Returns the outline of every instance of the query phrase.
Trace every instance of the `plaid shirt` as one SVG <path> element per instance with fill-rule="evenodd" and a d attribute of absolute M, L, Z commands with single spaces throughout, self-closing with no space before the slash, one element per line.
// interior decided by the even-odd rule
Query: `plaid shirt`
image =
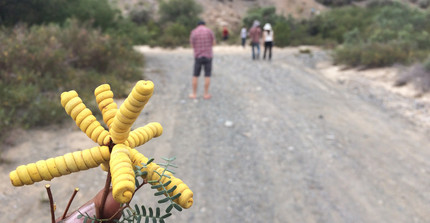
<path fill-rule="evenodd" d="M 253 43 L 258 43 L 260 42 L 261 34 L 262 31 L 261 31 L 260 27 L 256 26 L 255 26 L 251 28 L 249 32 L 249 36 L 250 36 L 252 44 Z"/>
<path fill-rule="evenodd" d="M 190 37 L 190 43 L 194 50 L 194 56 L 195 58 L 204 57 L 211 58 L 213 57 L 212 48 L 215 38 L 213 32 L 208 28 L 203 25 L 200 25 L 193 30 L 192 31 Z"/>

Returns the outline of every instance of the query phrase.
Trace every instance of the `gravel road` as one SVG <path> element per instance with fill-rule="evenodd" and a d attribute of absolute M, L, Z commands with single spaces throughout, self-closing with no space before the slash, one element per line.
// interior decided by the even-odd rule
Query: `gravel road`
<path fill-rule="evenodd" d="M 415 124 L 394 110 L 384 108 L 373 99 L 365 96 L 362 91 L 354 91 L 343 85 L 327 80 L 316 69 L 318 62 L 327 60 L 326 54 L 316 49 L 312 49 L 312 54 L 299 54 L 297 48 L 275 49 L 273 61 L 251 61 L 250 48 L 226 47 L 215 47 L 214 67 L 211 89 L 212 99 L 203 101 L 203 80 L 200 78 L 198 100 L 187 99 L 191 89 L 192 53 L 190 49 L 165 50 L 137 47 L 146 57 L 145 76 L 155 83 L 155 93 L 134 126 L 138 127 L 153 121 L 159 121 L 164 127 L 163 135 L 138 148 L 146 157 L 154 157 L 156 162 L 162 162 L 161 157 L 177 157 L 175 163 L 179 166 L 175 175 L 187 183 L 194 193 L 194 206 L 171 217 L 166 222 L 291 222 L 356 223 L 430 222 L 430 198 L 429 129 Z M 49 211 L 43 183 L 17 188 L 11 186 L 7 174 L 17 166 L 96 145 L 70 123 L 63 126 L 56 126 L 24 132 L 20 136 L 24 139 L 2 154 L 4 161 L 0 166 L 0 201 L 3 207 L 0 211 L 0 222 L 49 222 Z M 57 216 L 61 214 L 74 187 L 81 188 L 72 209 L 85 202 L 103 186 L 105 174 L 97 168 L 55 179 L 50 182 L 57 205 Z M 157 205 L 150 189 L 145 186 L 135 197 L 134 202 L 151 206 Z"/>

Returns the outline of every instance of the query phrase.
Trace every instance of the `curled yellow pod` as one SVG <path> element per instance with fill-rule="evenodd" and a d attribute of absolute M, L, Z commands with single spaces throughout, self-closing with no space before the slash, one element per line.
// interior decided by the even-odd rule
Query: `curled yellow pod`
<path fill-rule="evenodd" d="M 97 166 L 109 160 L 110 156 L 109 148 L 105 146 L 98 147 L 95 147 L 81 151 L 77 151 L 72 153 L 68 153 L 63 156 L 52 158 L 45 160 L 39 160 L 38 162 L 25 165 L 18 166 L 16 170 L 13 171 L 9 174 L 12 185 L 16 186 L 29 185 L 44 180 L 50 180 L 56 177 L 58 177 L 82 170 L 86 170 Z"/>
<path fill-rule="evenodd" d="M 113 198 L 118 202 L 122 203 L 126 203 L 130 201 L 135 190 L 135 183 L 133 167 L 132 163 L 130 159 L 130 148 L 122 144 L 118 144 L 113 147 L 109 163 L 112 179 L 112 190 Z"/>
<path fill-rule="evenodd" d="M 18 175 L 16 170 L 12 170 L 14 171 L 11 171 L 9 175 L 12 185 L 16 187 L 21 186 L 25 185 L 24 184 L 20 179 Z"/>
<path fill-rule="evenodd" d="M 117 110 L 118 109 L 115 108 L 108 110 L 103 113 L 103 119 L 104 123 L 108 126 L 109 130 L 111 127 L 111 125 L 116 114 Z"/>
<path fill-rule="evenodd" d="M 173 186 L 178 186 L 171 194 L 171 196 L 181 193 L 178 199 L 173 200 L 177 203 L 182 207 L 186 209 L 191 207 L 193 203 L 193 193 L 186 184 L 182 182 L 179 178 L 174 177 L 170 172 L 166 171 L 165 174 L 170 176 L 170 179 L 164 176 L 161 180 L 164 184 L 169 180 L 173 181 L 166 188 L 173 188 Z M 152 162 L 145 167 L 141 163 L 147 164 L 148 160 L 144 155 L 140 153 L 135 149 L 131 149 L 130 154 L 134 166 L 138 166 L 143 167 L 142 171 L 147 171 L 146 180 L 158 180 L 160 176 L 158 174 L 154 173 L 155 171 L 162 174 L 163 168 L 160 168 L 160 166 Z"/>
<path fill-rule="evenodd" d="M 26 165 L 27 171 L 29 175 L 33 182 L 38 182 L 43 180 L 40 174 L 39 173 L 39 172 L 35 163 L 31 163 Z"/>
<path fill-rule="evenodd" d="M 94 92 L 99 109 L 102 112 L 103 120 L 108 127 L 110 128 L 110 124 L 111 124 L 116 113 L 117 105 L 114 101 L 113 99 L 114 95 L 112 91 L 111 90 L 110 85 L 106 84 L 103 84 L 96 88 Z"/>
<path fill-rule="evenodd" d="M 104 142 L 108 142 L 109 133 L 103 128 L 91 111 L 87 108 L 78 95 L 75 91 L 70 92 L 66 92 L 61 95 L 62 104 L 66 111 L 73 119 L 77 125 L 87 136 L 100 145 L 103 145 Z"/>
<path fill-rule="evenodd" d="M 137 118 L 152 94 L 154 85 L 151 81 L 138 81 L 127 98 L 117 111 L 117 112 L 110 127 L 110 131 L 112 139 L 115 144 L 123 144 L 127 139 L 129 135 L 129 130 Z"/>
<path fill-rule="evenodd" d="M 152 122 L 142 127 L 136 129 L 131 132 L 130 133 L 128 138 L 127 141 L 130 146 L 130 147 L 134 148 L 142 145 L 149 141 L 151 139 L 155 137 L 157 137 L 161 135 L 163 131 L 163 129 L 160 123 L 156 122 Z"/>
<path fill-rule="evenodd" d="M 109 162 L 104 162 L 106 163 L 102 163 L 100 166 L 103 171 L 107 172 L 109 169 Z"/>
<path fill-rule="evenodd" d="M 77 92 L 73 90 L 67 92 L 63 92 L 60 97 L 61 99 L 61 103 L 64 108 L 66 104 L 66 103 L 70 101 L 71 99 L 76 97 L 77 96 L 78 96 Z"/>

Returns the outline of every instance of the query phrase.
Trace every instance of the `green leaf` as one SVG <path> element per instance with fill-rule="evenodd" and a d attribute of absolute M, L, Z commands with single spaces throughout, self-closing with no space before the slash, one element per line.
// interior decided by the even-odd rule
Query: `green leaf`
<path fill-rule="evenodd" d="M 171 200 L 175 200 L 177 198 L 181 196 L 181 193 L 179 193 L 171 197 Z"/>
<path fill-rule="evenodd" d="M 164 184 L 162 185 L 165 187 L 169 185 L 172 181 L 170 180 Z"/>
<path fill-rule="evenodd" d="M 146 216 L 145 221 L 145 223 L 149 223 L 149 218 L 150 217 Z"/>
<path fill-rule="evenodd" d="M 159 191 L 153 194 L 156 196 L 159 196 L 165 194 L 165 191 L 163 190 L 161 191 Z"/>
<path fill-rule="evenodd" d="M 176 168 L 177 168 L 179 167 L 174 164 L 170 163 L 169 162 L 169 166 Z"/>
<path fill-rule="evenodd" d="M 140 216 L 140 210 L 137 204 L 135 204 L 135 210 L 138 216 L 139 214 Z"/>
<path fill-rule="evenodd" d="M 146 210 L 144 206 L 144 205 L 141 206 L 142 210 L 142 216 L 146 216 Z"/>
<path fill-rule="evenodd" d="M 147 165 L 148 165 L 155 160 L 153 159 L 155 158 L 150 158 L 146 164 Z"/>
<path fill-rule="evenodd" d="M 159 220 L 160 223 L 165 223 L 165 222 L 161 217 Z"/>
<path fill-rule="evenodd" d="M 128 216 L 132 216 L 133 215 L 130 210 L 126 209 Z"/>
<path fill-rule="evenodd" d="M 158 181 L 156 180 L 152 180 L 150 181 L 147 182 L 151 184 L 154 183 L 158 183 Z"/>
<path fill-rule="evenodd" d="M 149 216 L 152 217 L 153 217 L 153 210 L 150 206 L 148 209 L 149 209 Z"/>
<path fill-rule="evenodd" d="M 167 175 L 162 175 L 165 177 L 171 179 L 171 176 Z"/>
<path fill-rule="evenodd" d="M 158 206 L 156 209 L 156 216 L 157 218 L 160 217 L 160 209 Z"/>
<path fill-rule="evenodd" d="M 94 218 L 91 222 L 91 223 L 95 223 L 95 219 Z"/>
<path fill-rule="evenodd" d="M 141 221 L 141 216 L 139 215 L 136 217 L 137 223 L 140 223 Z"/>
<path fill-rule="evenodd" d="M 163 184 L 160 184 L 156 185 L 152 185 L 151 188 L 153 189 L 157 189 L 163 186 L 161 185 Z"/>
<path fill-rule="evenodd" d="M 83 217 L 82 213 L 81 215 L 80 213 L 77 217 L 77 219 L 79 219 Z"/>
<path fill-rule="evenodd" d="M 165 219 L 172 215 L 171 213 L 168 213 L 164 215 L 160 218 L 162 219 Z"/>
<path fill-rule="evenodd" d="M 139 187 L 140 184 L 139 183 L 138 179 L 136 177 L 135 182 L 135 186 L 136 188 Z"/>
<path fill-rule="evenodd" d="M 164 203 L 170 200 L 170 198 L 168 197 L 165 198 L 160 200 L 159 199 L 158 203 Z"/>
<path fill-rule="evenodd" d="M 170 204 L 166 209 L 166 213 L 169 213 L 170 214 L 171 209 L 172 211 L 173 205 L 174 204 Z"/>
<path fill-rule="evenodd" d="M 177 209 L 178 211 L 182 211 L 182 207 L 175 203 L 173 203 L 173 204 L 176 210 Z"/>
<path fill-rule="evenodd" d="M 171 188 L 172 189 L 167 190 L 167 193 L 171 193 L 178 187 L 176 185 Z"/>
<path fill-rule="evenodd" d="M 157 222 L 156 218 L 153 218 L 153 223 L 157 223 Z"/>

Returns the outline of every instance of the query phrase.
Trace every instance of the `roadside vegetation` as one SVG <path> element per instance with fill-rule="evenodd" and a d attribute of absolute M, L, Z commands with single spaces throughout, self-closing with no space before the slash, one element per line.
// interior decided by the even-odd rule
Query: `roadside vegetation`
<path fill-rule="evenodd" d="M 430 23 L 426 22 L 430 19 L 427 1 L 416 2 L 416 6 L 402 3 L 398 1 L 371 1 L 366 7 L 350 5 L 353 1 L 342 0 L 321 2 L 327 5 L 335 7 L 326 12 L 307 20 L 297 20 L 290 17 L 286 18 L 275 14 L 275 7 L 261 8 L 249 10 L 247 15 L 243 19 L 243 24 L 249 27 L 256 18 L 263 24 L 267 22 L 271 23 L 276 36 L 275 45 L 279 47 L 305 45 L 320 45 L 331 49 L 334 63 L 349 67 L 369 68 L 389 66 L 397 64 L 408 66 L 414 65 L 414 69 L 409 69 L 408 74 L 402 74 L 402 83 L 407 80 L 416 85 L 423 93 L 429 91 L 430 87 L 430 43 Z"/>
<path fill-rule="evenodd" d="M 203 8 L 192 0 L 173 0 L 160 2 L 159 19 L 155 20 L 154 12 L 141 7 L 134 10 L 127 17 L 109 4 L 108 0 L 83 0 L 69 1 L 65 0 L 25 1 L 8 0 L 0 4 L 0 141 L 6 136 L 10 129 L 17 127 L 24 128 L 62 122 L 66 115 L 59 102 L 61 92 L 76 88 L 81 92 L 92 92 L 94 88 L 103 83 L 109 83 L 116 93 L 117 98 L 128 94 L 130 84 L 141 78 L 144 64 L 144 57 L 133 50 L 133 46 L 143 44 L 171 47 L 188 44 L 189 31 L 193 29 Z M 96 108 L 92 95 L 80 95 L 88 106 Z"/>

